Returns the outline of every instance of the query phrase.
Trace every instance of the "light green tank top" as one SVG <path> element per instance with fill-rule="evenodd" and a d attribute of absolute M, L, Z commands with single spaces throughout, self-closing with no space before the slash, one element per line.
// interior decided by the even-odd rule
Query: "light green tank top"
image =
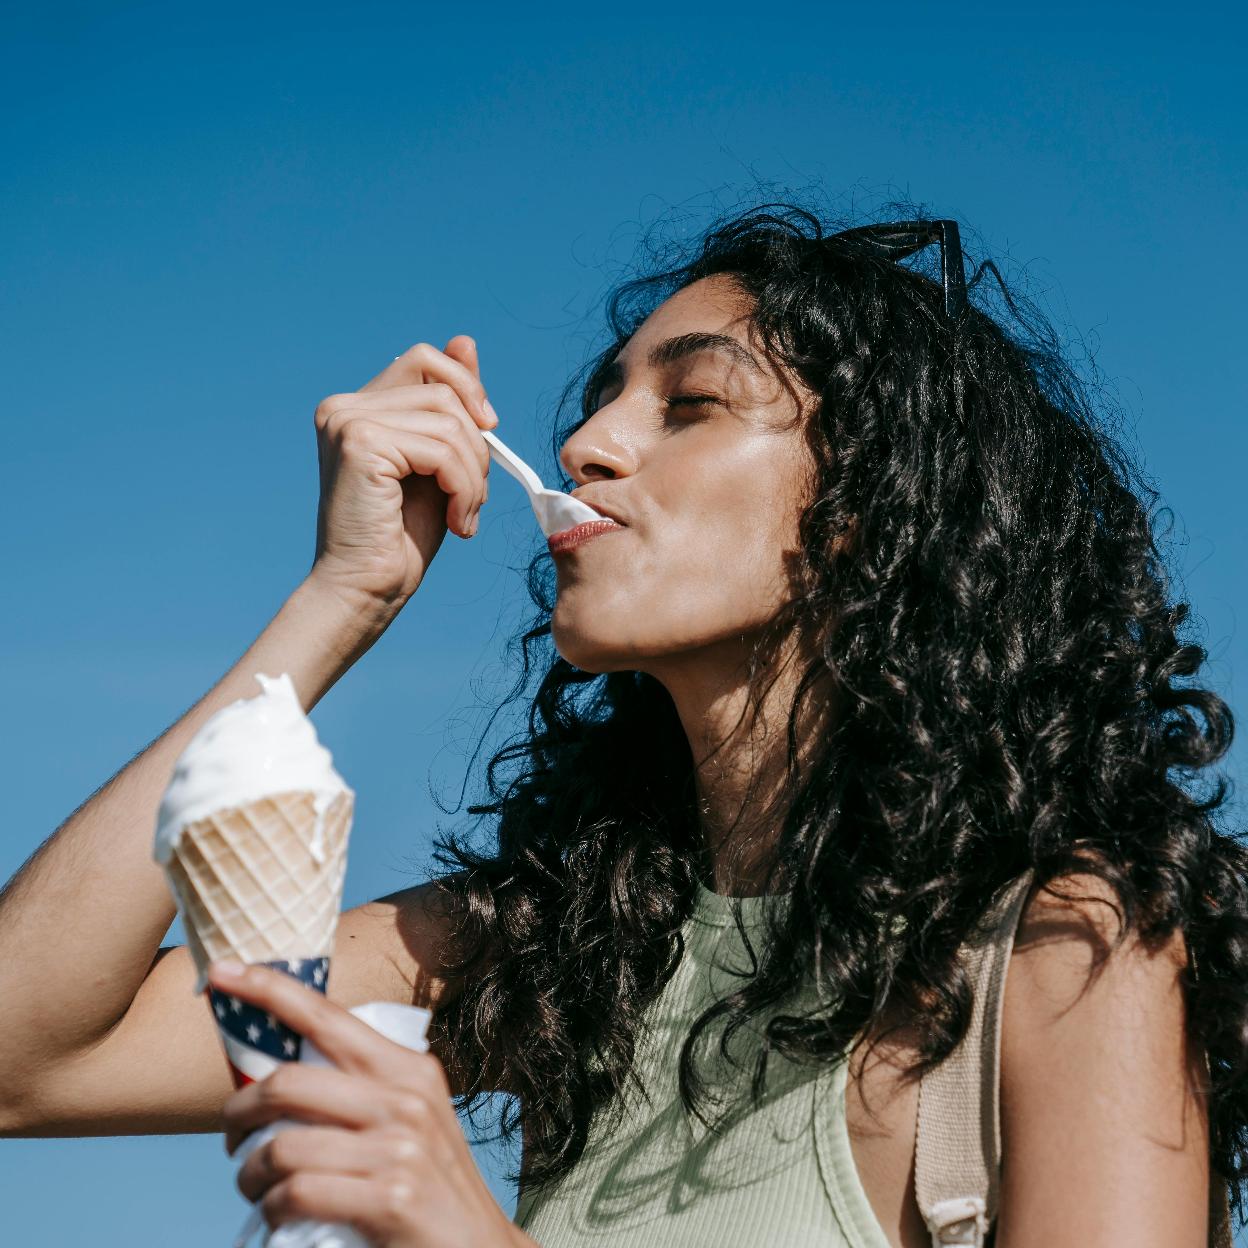
<path fill-rule="evenodd" d="M 746 1061 L 741 1071 L 703 1062 L 698 1069 L 714 1072 L 718 1089 L 731 1088 L 732 1115 L 726 1127 L 714 1135 L 684 1112 L 678 1095 L 677 1070 L 680 1045 L 700 1011 L 740 981 L 730 970 L 747 971 L 751 963 L 732 917 L 733 900 L 700 887 L 693 914 L 685 925 L 686 951 L 677 970 L 647 1014 L 634 1065 L 650 1103 L 631 1087 L 619 1123 L 594 1122 L 586 1151 L 577 1165 L 552 1187 L 520 1195 L 514 1221 L 543 1248 L 837 1248 L 890 1248 L 853 1165 L 844 1106 L 847 1061 L 818 1070 L 771 1055 L 763 1102 L 752 1110 L 748 1088 L 758 1030 L 737 1032 L 729 1051 Z M 741 898 L 744 926 L 760 935 L 772 897 Z M 702 1052 L 718 1047 L 718 1029 Z"/>

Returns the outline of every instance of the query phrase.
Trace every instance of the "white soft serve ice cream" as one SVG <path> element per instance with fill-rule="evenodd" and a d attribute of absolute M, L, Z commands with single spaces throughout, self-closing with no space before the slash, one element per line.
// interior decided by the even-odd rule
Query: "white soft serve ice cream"
<path fill-rule="evenodd" d="M 311 721 L 305 715 L 288 673 L 276 678 L 255 674 L 264 692 L 249 699 L 241 699 L 219 710 L 202 725 L 177 761 L 158 813 L 154 858 L 161 863 L 169 862 L 183 827 L 218 810 L 238 806 L 279 792 L 312 791 L 318 819 L 311 851 L 318 862 L 323 858 L 322 817 L 337 795 L 349 790 L 333 766 L 331 753 L 320 744 Z"/>

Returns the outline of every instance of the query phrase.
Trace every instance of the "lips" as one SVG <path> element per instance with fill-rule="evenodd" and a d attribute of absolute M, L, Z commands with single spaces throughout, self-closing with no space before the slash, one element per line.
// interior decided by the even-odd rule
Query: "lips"
<path fill-rule="evenodd" d="M 562 553 L 573 549 L 603 534 L 615 531 L 622 531 L 624 526 L 609 518 L 601 520 L 584 522 L 573 527 L 550 536 L 548 540 L 548 548 L 552 554 Z"/>

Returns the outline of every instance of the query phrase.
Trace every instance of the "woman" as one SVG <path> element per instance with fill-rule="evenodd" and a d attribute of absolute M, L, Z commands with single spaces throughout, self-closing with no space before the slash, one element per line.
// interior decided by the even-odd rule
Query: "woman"
<path fill-rule="evenodd" d="M 155 949 L 173 915 L 165 884 L 147 857 L 154 812 L 174 759 L 206 715 L 253 690 L 254 670 L 288 671 L 309 709 L 384 630 L 418 587 L 448 527 L 468 538 L 486 496 L 487 455 L 477 429 L 495 426 L 470 337 L 407 351 L 358 392 L 332 396 L 317 408 L 323 495 L 314 569 L 245 656 L 197 706 L 70 818 L 18 874 L 0 905 L 4 1069 L 26 1076 L 3 1089 L 7 1135 L 217 1130 L 225 1119 L 228 1146 L 278 1116 L 304 1120 L 247 1159 L 238 1182 L 273 1224 L 307 1216 L 350 1222 L 391 1248 L 470 1244 L 929 1244 L 913 1178 L 918 1075 L 945 1059 L 966 1031 L 972 998 L 958 952 L 1000 889 L 1032 873 L 1008 968 L 1001 1047 L 1003 1166 L 995 1232 L 998 1248 L 1060 1243 L 1204 1246 L 1210 1170 L 1239 1179 L 1245 1119 L 1245 851 L 1212 827 L 1222 785 L 1202 795 L 1192 782 L 1228 748 L 1232 717 L 1221 699 L 1190 681 L 1205 653 L 1178 635 L 1187 607 L 1171 604 L 1139 484 L 1050 340 L 1022 313 L 1017 336 L 965 300 L 955 233 L 944 227 L 942 282 L 899 263 L 886 235 L 827 236 L 814 214 L 767 204 L 709 230 L 687 261 L 623 286 L 609 303 L 613 340 L 587 370 L 579 418 L 557 440 L 575 494 L 614 521 L 580 544 L 557 540 L 533 570 L 539 618 L 524 635 L 526 677 L 541 639 L 553 641 L 525 735 L 489 765 L 498 843 L 489 853 L 448 841 L 445 877 L 345 913 L 327 1001 L 272 972 L 218 970 L 215 983 L 272 1009 L 336 1057 L 341 1071 L 290 1069 L 234 1094 L 184 948 Z M 521 1203 L 513 1225 L 484 1189 L 448 1103 L 512 1092 L 524 1140 Z M 381 997 L 435 1008 L 434 1056 L 414 1056 L 378 1039 L 342 1008 Z"/>

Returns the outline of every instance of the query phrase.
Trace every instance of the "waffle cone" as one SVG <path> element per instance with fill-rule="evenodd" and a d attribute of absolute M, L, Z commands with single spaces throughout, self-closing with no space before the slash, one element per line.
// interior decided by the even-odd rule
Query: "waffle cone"
<path fill-rule="evenodd" d="M 313 792 L 291 792 L 224 809 L 184 827 L 166 870 L 179 904 L 190 949 L 203 984 L 211 961 L 228 957 L 248 963 L 312 958 L 331 955 L 340 906 L 354 796 L 349 790 L 338 794 L 323 815 L 322 836 L 323 860 L 318 862 L 312 853 L 317 821 Z"/>

